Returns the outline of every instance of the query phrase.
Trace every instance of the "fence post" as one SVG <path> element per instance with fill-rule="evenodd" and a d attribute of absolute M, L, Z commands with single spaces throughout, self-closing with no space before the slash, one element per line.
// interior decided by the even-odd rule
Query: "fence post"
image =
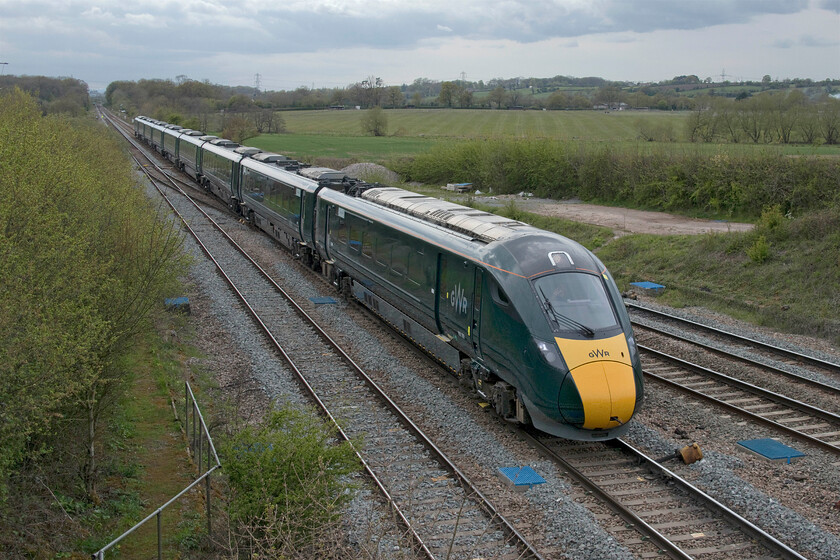
<path fill-rule="evenodd" d="M 196 427 L 198 414 L 197 413 L 197 404 L 195 400 L 196 399 L 192 399 L 193 424 L 193 430 L 191 447 L 194 452 L 196 445 Z"/>
<path fill-rule="evenodd" d="M 162 560 L 162 549 L 161 526 L 161 514 L 162 510 L 157 511 L 157 540 L 158 556 L 158 560 Z"/>
<path fill-rule="evenodd" d="M 210 481 L 210 474 L 205 478 L 206 502 L 207 523 L 208 537 L 211 537 L 212 533 L 211 526 L 211 507 L 210 498 L 211 494 Z M 208 465 L 209 467 L 209 460 Z"/>
<path fill-rule="evenodd" d="M 185 411 L 184 415 L 185 419 L 185 434 L 188 439 L 189 437 L 189 407 L 188 409 L 189 403 L 188 394 L 189 390 L 187 381 L 185 381 Z"/>
<path fill-rule="evenodd" d="M 202 450 L 204 431 L 205 430 L 201 429 L 198 435 L 198 451 L 196 455 L 198 462 L 198 475 L 200 475 L 202 471 Z"/>

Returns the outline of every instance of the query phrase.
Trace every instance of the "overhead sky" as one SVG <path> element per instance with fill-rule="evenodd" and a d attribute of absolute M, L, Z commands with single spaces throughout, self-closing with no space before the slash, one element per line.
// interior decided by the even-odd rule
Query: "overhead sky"
<path fill-rule="evenodd" d="M 115 80 L 172 79 L 181 76 L 227 85 L 254 85 L 258 73 L 262 89 L 276 90 L 300 87 L 341 87 L 375 76 L 387 85 L 400 85 L 421 77 L 437 80 L 567 76 L 597 76 L 612 80 L 647 82 L 694 74 L 702 79 L 759 80 L 766 75 L 776 78 L 840 79 L 840 0 L 136 0 L 0 0 L 0 63 L 0 73 L 19 75 L 71 76 L 86 81 L 94 91 Z"/>

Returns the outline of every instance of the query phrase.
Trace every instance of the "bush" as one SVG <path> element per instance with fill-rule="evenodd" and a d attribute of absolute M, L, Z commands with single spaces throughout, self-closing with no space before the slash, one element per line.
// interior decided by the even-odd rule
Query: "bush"
<path fill-rule="evenodd" d="M 361 122 L 362 131 L 366 134 L 374 136 L 385 136 L 387 133 L 387 117 L 383 109 L 378 106 L 376 106 L 366 111 Z"/>
<path fill-rule="evenodd" d="M 260 426 L 245 428 L 223 446 L 223 463 L 231 485 L 230 512 L 231 527 L 240 550 L 271 550 L 290 557 L 302 550 L 313 546 L 322 529 L 338 520 L 344 505 L 353 498 L 352 488 L 345 480 L 347 475 L 361 468 L 350 443 L 334 443 L 334 431 L 318 421 L 313 421 L 312 413 L 286 407 L 270 413 Z"/>
<path fill-rule="evenodd" d="M 768 260 L 770 253 L 770 245 L 764 235 L 759 235 L 755 241 L 746 251 L 747 255 L 752 262 L 759 264 L 763 263 Z"/>

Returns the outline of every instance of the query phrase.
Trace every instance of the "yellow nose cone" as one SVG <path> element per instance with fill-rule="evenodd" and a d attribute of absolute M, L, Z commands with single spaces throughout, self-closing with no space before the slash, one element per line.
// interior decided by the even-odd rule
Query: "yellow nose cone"
<path fill-rule="evenodd" d="M 570 371 L 580 395 L 584 410 L 584 429 L 604 429 L 613 428 L 629 421 L 635 409 L 635 387 L 632 368 L 622 363 L 607 361 L 589 362 Z"/>

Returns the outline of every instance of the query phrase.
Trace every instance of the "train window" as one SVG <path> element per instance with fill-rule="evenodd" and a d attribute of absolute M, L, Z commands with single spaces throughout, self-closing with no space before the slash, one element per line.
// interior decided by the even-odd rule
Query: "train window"
<path fill-rule="evenodd" d="M 538 297 L 546 309 L 552 323 L 560 330 L 571 331 L 580 330 L 607 329 L 617 326 L 617 320 L 601 277 L 590 274 L 569 272 L 543 276 L 534 281 L 534 287 Z"/>
<path fill-rule="evenodd" d="M 394 275 L 402 277 L 406 275 L 408 271 L 408 264 L 410 252 L 410 248 L 406 245 L 396 244 L 395 245 L 392 251 L 391 267 L 391 271 Z"/>
<path fill-rule="evenodd" d="M 407 280 L 413 285 L 412 288 L 419 287 L 424 282 L 423 259 L 423 255 L 422 250 L 415 250 L 410 252 L 408 259 L 408 265 Z"/>
<path fill-rule="evenodd" d="M 351 254 L 359 255 L 361 254 L 362 236 L 362 231 L 359 226 L 360 226 L 357 220 L 347 220 L 348 228 L 347 226 L 349 250 Z"/>
<path fill-rule="evenodd" d="M 394 241 L 386 237 L 379 237 L 377 240 L 375 255 L 376 262 L 383 272 L 390 266 L 391 258 L 391 251 Z"/>
<path fill-rule="evenodd" d="M 374 254 L 374 237 L 371 231 L 366 231 L 362 237 L 362 255 L 368 259 L 372 259 Z"/>

